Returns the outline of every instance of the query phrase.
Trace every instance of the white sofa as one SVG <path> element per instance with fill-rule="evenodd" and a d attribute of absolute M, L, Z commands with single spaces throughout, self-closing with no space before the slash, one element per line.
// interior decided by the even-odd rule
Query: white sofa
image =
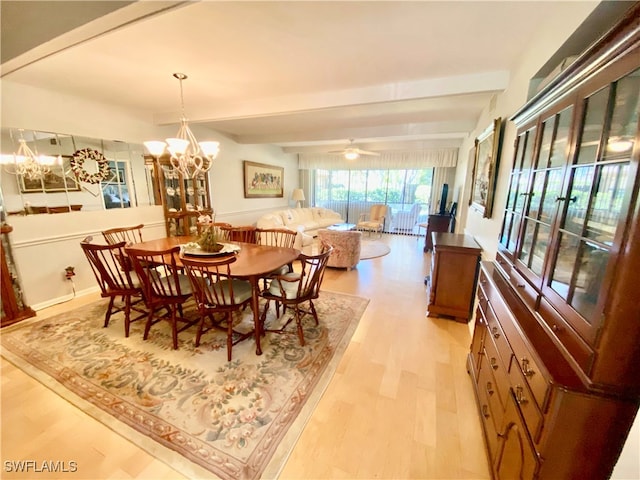
<path fill-rule="evenodd" d="M 325 228 L 331 225 L 344 222 L 339 213 L 329 209 L 317 207 L 309 208 L 295 208 L 270 212 L 264 215 L 257 220 L 256 228 L 286 228 L 291 230 L 300 232 L 312 237 L 316 236 L 319 229 Z"/>

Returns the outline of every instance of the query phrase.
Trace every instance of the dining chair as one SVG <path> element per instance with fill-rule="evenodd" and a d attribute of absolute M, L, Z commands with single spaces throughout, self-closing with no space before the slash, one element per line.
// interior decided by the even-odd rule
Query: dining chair
<path fill-rule="evenodd" d="M 92 237 L 86 237 L 80 245 L 91 267 L 100 288 L 102 297 L 109 298 L 109 304 L 105 316 L 104 328 L 108 326 L 111 316 L 120 311 L 124 311 L 124 321 L 125 337 L 129 337 L 130 323 L 146 316 L 148 312 L 144 309 L 140 309 L 135 306 L 142 300 L 142 289 L 136 277 L 132 274 L 128 258 L 124 250 L 125 242 L 110 245 L 92 244 Z M 124 306 L 117 305 L 115 301 L 120 296 L 124 302 Z M 131 310 L 133 310 L 141 314 L 135 318 L 131 320 Z"/>
<path fill-rule="evenodd" d="M 255 244 L 257 241 L 256 227 L 251 225 L 244 226 L 239 226 L 221 227 L 221 230 L 228 232 L 230 242 L 231 241 L 235 241 L 240 242 L 251 243 Z"/>
<path fill-rule="evenodd" d="M 379 233 L 381 237 L 385 224 L 385 220 L 388 213 L 388 209 L 387 205 L 381 204 L 375 204 L 370 207 L 370 212 L 360 214 L 359 219 L 356 225 L 356 230 L 366 231 L 370 234 L 373 232 Z"/>
<path fill-rule="evenodd" d="M 144 299 L 148 310 L 148 314 L 143 339 L 147 339 L 151 326 L 163 320 L 168 320 L 171 326 L 172 331 L 173 349 L 178 349 L 178 333 L 196 323 L 198 319 L 186 319 L 181 306 L 192 297 L 191 286 L 187 276 L 181 273 L 182 268 L 178 263 L 179 245 L 167 249 L 155 251 L 125 247 L 126 252 L 131 260 L 136 273 L 142 285 Z M 168 313 L 159 313 L 166 308 Z M 178 323 L 183 325 L 178 329 Z"/>
<path fill-rule="evenodd" d="M 282 228 L 256 228 L 256 242 L 261 245 L 275 246 L 289 248 L 294 248 L 297 232 Z M 267 286 L 267 282 L 273 278 L 293 271 L 293 264 L 287 264 L 267 274 L 263 277 L 264 287 L 266 290 Z"/>
<path fill-rule="evenodd" d="M 222 227 L 226 228 L 225 229 L 224 233 L 228 235 L 228 229 L 232 227 L 232 225 L 228 223 L 222 222 L 200 221 L 196 223 L 197 234 L 200 235 L 203 233 L 206 228 L 211 227 L 218 228 L 222 235 Z"/>
<path fill-rule="evenodd" d="M 134 226 L 113 228 L 102 231 L 102 234 L 105 240 L 109 244 L 114 244 L 125 241 L 127 245 L 129 245 L 142 242 L 142 231 L 144 224 Z"/>
<path fill-rule="evenodd" d="M 252 287 L 248 281 L 230 278 L 230 265 L 237 260 L 234 254 L 204 261 L 185 257 L 180 257 L 189 279 L 200 317 L 200 321 L 195 341 L 195 346 L 199 347 L 202 335 L 213 328 L 226 331 L 227 339 L 227 356 L 229 362 L 232 358 L 232 347 L 241 341 L 253 335 L 253 330 L 242 332 L 234 330 L 234 313 L 238 312 L 251 302 L 252 296 Z M 218 314 L 222 315 L 218 321 L 214 316 Z"/>
<path fill-rule="evenodd" d="M 301 271 L 288 273 L 278 276 L 272 280 L 269 288 L 260 293 L 266 301 L 260 320 L 262 332 L 288 333 L 284 330 L 294 319 L 296 323 L 298 337 L 301 346 L 305 345 L 304 335 L 301 321 L 305 315 L 309 314 L 313 316 L 316 325 L 320 324 L 313 301 L 318 298 L 328 259 L 333 251 L 333 246 L 323 241 L 319 255 L 309 255 L 301 254 L 299 258 L 301 265 Z M 281 303 L 285 310 L 289 307 L 293 309 L 293 314 L 280 329 L 265 329 L 266 317 L 271 300 Z M 304 309 L 305 304 L 309 304 Z"/>

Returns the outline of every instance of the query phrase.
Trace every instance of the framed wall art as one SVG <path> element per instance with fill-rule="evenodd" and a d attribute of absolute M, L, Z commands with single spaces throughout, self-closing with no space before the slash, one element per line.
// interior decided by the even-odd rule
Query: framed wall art
<path fill-rule="evenodd" d="M 475 139 L 474 167 L 473 169 L 471 195 L 469 203 L 471 207 L 481 212 L 484 218 L 491 218 L 499 163 L 502 124 L 502 120 L 499 116 L 493 123 Z"/>
<path fill-rule="evenodd" d="M 72 191 L 80 191 L 80 186 L 74 174 L 70 170 L 66 169 L 61 165 L 53 165 L 50 172 L 45 175 L 42 179 L 29 179 L 22 175 L 19 176 L 19 185 L 21 193 L 40 193 Z"/>
<path fill-rule="evenodd" d="M 280 167 L 248 161 L 243 161 L 244 173 L 244 198 L 283 197 L 283 186 L 284 168 Z"/>

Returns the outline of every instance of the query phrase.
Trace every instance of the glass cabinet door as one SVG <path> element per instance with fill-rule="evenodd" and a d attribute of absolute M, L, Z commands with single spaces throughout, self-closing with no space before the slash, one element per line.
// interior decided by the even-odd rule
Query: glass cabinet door
<path fill-rule="evenodd" d="M 640 109 L 640 69 L 594 93 L 584 100 L 581 124 L 578 135 L 575 154 L 567 173 L 568 181 L 563 195 L 558 195 L 558 203 L 562 215 L 559 225 L 558 243 L 546 283 L 549 296 L 569 305 L 577 314 L 572 324 L 585 340 L 593 343 L 603 308 L 599 299 L 603 293 L 608 270 L 613 268 L 610 264 L 618 231 L 624 228 L 634 181 L 630 176 L 630 163 L 634 144 L 638 131 L 638 113 Z"/>
<path fill-rule="evenodd" d="M 501 249 L 505 250 L 511 259 L 516 251 L 518 230 L 521 220 L 524 208 L 526 196 L 528 195 L 528 185 L 531 168 L 536 132 L 536 126 L 524 132 L 518 136 L 514 164 L 510 178 L 510 184 L 501 234 L 499 241 Z"/>
<path fill-rule="evenodd" d="M 538 287 L 542 277 L 546 254 L 550 247 L 552 224 L 555 218 L 559 199 L 561 195 L 569 142 L 569 135 L 573 112 L 573 107 L 569 107 L 544 120 L 540 126 L 539 139 L 540 145 L 536 160 L 533 166 L 531 186 L 527 194 L 528 203 L 524 214 L 520 245 L 517 257 L 524 267 L 534 274 Z"/>

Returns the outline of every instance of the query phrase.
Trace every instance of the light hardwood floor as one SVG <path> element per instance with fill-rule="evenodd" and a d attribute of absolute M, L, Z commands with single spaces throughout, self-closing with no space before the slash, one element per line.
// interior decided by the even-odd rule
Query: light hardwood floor
<path fill-rule="evenodd" d="M 490 479 L 472 386 L 465 365 L 470 342 L 469 326 L 448 320 L 425 317 L 427 301 L 423 280 L 429 269 L 430 256 L 422 253 L 423 238 L 385 235 L 380 240 L 390 245 L 391 253 L 384 257 L 361 261 L 355 270 L 327 269 L 323 289 L 368 297 L 370 303 L 334 376 L 303 432 L 280 476 L 284 479 L 376 478 L 399 479 Z M 33 474 L 22 476 L 5 472 L 5 461 L 26 459 L 76 461 L 80 471 L 61 478 L 113 479 L 117 478 L 168 479 L 184 478 L 174 470 L 82 412 L 2 358 L 1 368 L 2 408 L 1 478 L 33 478 Z M 52 315 L 98 298 L 90 296 L 38 312 L 38 316 Z M 37 478 L 57 478 L 38 473 Z"/>

